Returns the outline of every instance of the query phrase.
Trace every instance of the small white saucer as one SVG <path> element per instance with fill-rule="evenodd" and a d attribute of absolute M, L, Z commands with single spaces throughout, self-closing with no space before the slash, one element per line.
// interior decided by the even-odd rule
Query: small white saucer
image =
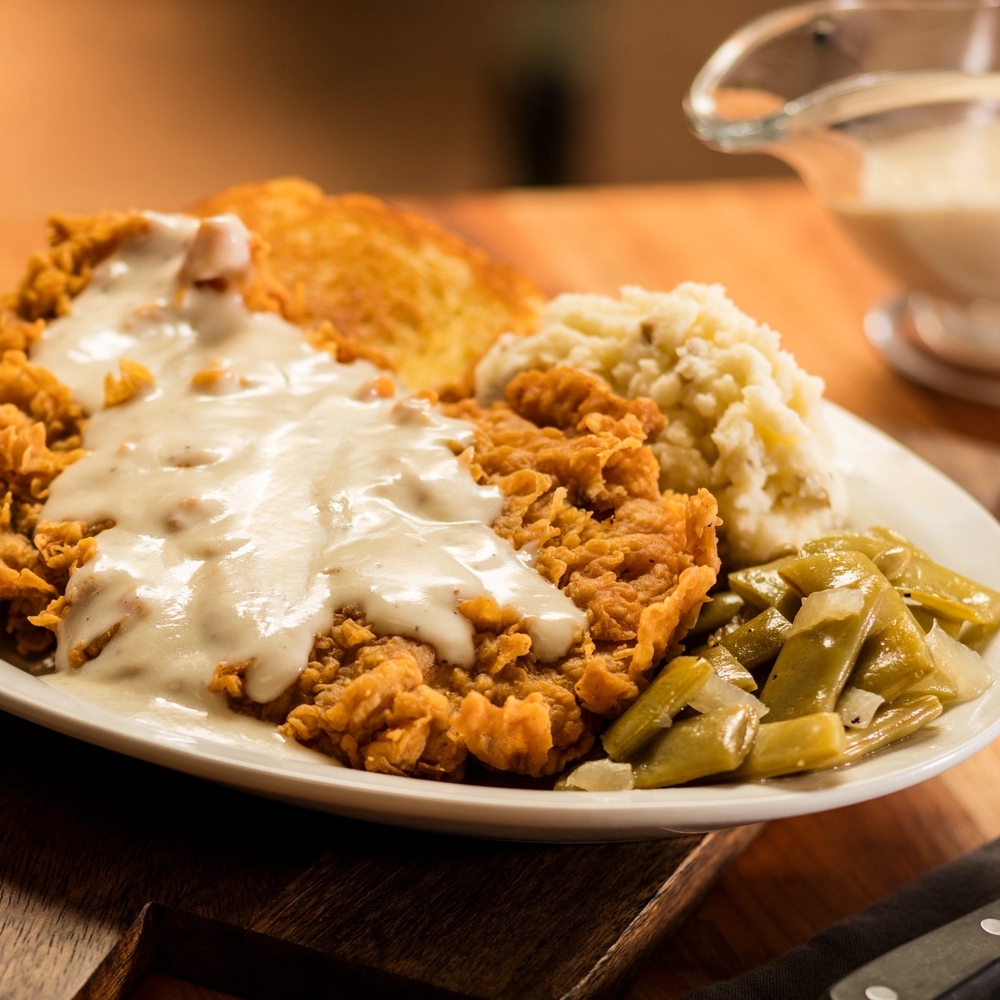
<path fill-rule="evenodd" d="M 948 334 L 940 325 L 930 323 L 913 309 L 910 296 L 903 296 L 877 305 L 865 318 L 864 329 L 869 341 L 893 368 L 914 382 L 963 400 L 1000 407 L 1000 346 L 992 348 Z"/>

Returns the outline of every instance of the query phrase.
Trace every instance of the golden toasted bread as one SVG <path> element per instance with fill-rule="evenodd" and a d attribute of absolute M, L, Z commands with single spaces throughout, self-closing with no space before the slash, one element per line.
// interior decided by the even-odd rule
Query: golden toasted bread
<path fill-rule="evenodd" d="M 265 277 L 280 286 L 279 307 L 288 319 L 308 326 L 329 320 L 337 337 L 358 342 L 366 354 L 381 353 L 411 389 L 432 388 L 452 397 L 469 393 L 473 366 L 488 346 L 504 331 L 527 333 L 535 327 L 543 296 L 528 278 L 493 260 L 428 220 L 392 208 L 374 197 L 357 194 L 326 198 L 317 186 L 292 178 L 230 188 L 198 204 L 192 211 L 203 216 L 233 212 L 270 246 L 264 263 Z"/>

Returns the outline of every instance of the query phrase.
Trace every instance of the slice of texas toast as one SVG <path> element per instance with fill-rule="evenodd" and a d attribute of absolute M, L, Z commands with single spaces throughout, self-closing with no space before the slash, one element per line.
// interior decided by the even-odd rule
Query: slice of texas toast
<path fill-rule="evenodd" d="M 490 258 L 428 220 L 396 209 L 373 197 L 359 194 L 325 197 L 318 187 L 298 179 L 290 178 L 235 187 L 208 198 L 193 208 L 199 216 L 234 212 L 271 247 L 265 265 L 269 277 L 284 289 L 281 308 L 291 320 L 308 325 L 328 319 L 337 333 L 385 356 L 409 388 L 432 388 L 453 396 L 470 392 L 472 367 L 491 342 L 507 330 L 525 334 L 534 328 L 542 301 L 541 293 L 528 278 Z"/>

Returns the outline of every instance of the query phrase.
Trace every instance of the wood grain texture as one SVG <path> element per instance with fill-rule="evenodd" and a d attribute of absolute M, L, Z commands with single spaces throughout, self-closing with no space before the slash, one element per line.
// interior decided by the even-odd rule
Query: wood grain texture
<path fill-rule="evenodd" d="M 0 999 L 124 1000 L 149 971 L 166 973 L 255 1000 L 301 996 L 352 997 L 357 989 L 414 1000 L 453 997 L 596 1000 L 618 994 L 659 939 L 686 916 L 718 875 L 759 831 L 748 828 L 634 844 L 538 845 L 481 841 L 364 824 L 258 799 L 79 743 L 0 712 Z"/>
<path fill-rule="evenodd" d="M 292 928 L 295 894 L 309 896 L 309 866 L 349 887 L 351 870 L 336 871 L 337 849 L 357 850 L 361 866 L 372 864 L 371 852 L 345 829 L 384 839 L 387 831 L 277 806 L 96 751 L 3 717 L 0 727 L 0 996 L 69 996 L 86 975 L 53 972 L 67 959 L 90 969 L 128 927 L 155 885 L 162 902 L 261 928 Z M 909 430 L 929 428 L 1000 442 L 998 412 L 954 401 L 908 383 L 888 370 L 861 335 L 861 320 L 873 301 L 891 291 L 890 281 L 858 253 L 819 206 L 794 181 L 477 195 L 423 203 L 425 209 L 497 255 L 516 264 L 553 292 L 570 289 L 610 292 L 624 282 L 664 288 L 686 279 L 721 281 L 742 309 L 774 326 L 806 367 L 825 378 L 830 398 L 876 423 Z M 725 979 L 774 957 L 930 868 L 1000 835 L 1000 747 L 993 745 L 940 777 L 882 800 L 771 824 L 671 938 L 657 945 L 626 994 L 627 1000 L 673 1000 L 698 985 Z M 43 229 L 0 218 L 0 280 L 8 287 Z M 361 949 L 377 955 L 383 946 L 399 969 L 407 967 L 407 953 L 379 935 L 378 922 L 365 915 L 364 894 L 352 905 L 368 935 Z M 535 933 L 543 935 L 562 917 L 553 900 Z M 388 885 L 405 890 L 408 870 L 402 855 Z M 123 857 L 129 836 L 150 845 L 145 855 Z M 273 908 L 261 907 L 253 880 L 265 878 Z M 473 976 L 443 960 L 439 967 L 455 983 Z M 508 929 L 487 913 L 486 925 L 502 936 Z M 422 894 L 427 873 L 410 873 Z M 421 917 L 407 933 L 421 942 Z M 94 923 L 86 915 L 95 903 L 103 916 Z M 590 908 L 600 894 L 592 890 L 581 907 Z M 650 923 L 660 931 L 664 919 L 659 913 Z M 24 948 L 32 958 L 18 966 Z M 523 941 L 522 927 L 509 932 Z"/>
<path fill-rule="evenodd" d="M 722 283 L 740 308 L 781 332 L 784 344 L 809 371 L 824 377 L 830 399 L 911 442 L 927 431 L 1000 443 L 1000 411 L 952 399 L 910 383 L 889 369 L 863 336 L 862 322 L 873 303 L 895 293 L 891 279 L 858 251 L 826 210 L 796 181 L 748 181 L 461 196 L 418 205 L 499 257 L 522 268 L 552 294 L 566 290 L 612 293 L 623 283 L 664 290 L 686 279 Z M 833 922 L 846 918 L 917 876 L 1000 835 L 1000 748 L 995 744 L 940 777 L 887 798 L 823 814 L 774 822 L 726 874 L 694 915 L 656 952 L 627 995 L 627 1000 L 674 1000 L 693 988 L 738 975 L 804 942 Z M 996 478 L 987 470 L 970 475 L 988 502 Z M 958 475 L 960 463 L 951 460 L 946 470 Z"/>
<path fill-rule="evenodd" d="M 243 1000 L 310 1000 L 319 996 L 327 1000 L 354 1000 L 363 995 L 394 997 L 404 1000 L 474 1000 L 468 993 L 452 991 L 421 979 L 405 979 L 381 968 L 313 949 L 229 923 L 198 916 L 188 911 L 153 903 L 147 905 L 113 951 L 106 957 L 71 1000 L 129 1000 L 135 988 L 151 974 L 159 972 L 191 984 L 235 994 Z M 307 899 L 299 914 L 302 922 L 311 920 Z"/>
<path fill-rule="evenodd" d="M 158 973 L 149 973 L 130 994 L 129 1000 L 243 1000 L 233 995 Z"/>
<path fill-rule="evenodd" d="M 74 993 L 150 900 L 185 907 L 200 915 L 249 922 L 269 895 L 276 894 L 320 853 L 322 838 L 331 818 L 269 804 L 265 810 L 252 798 L 81 744 L 0 713 L 0 928 L 0 997 L 64 997 Z"/>
<path fill-rule="evenodd" d="M 500 844 L 440 836 L 410 836 L 401 849 L 399 831 L 377 828 L 346 866 L 343 857 L 333 852 L 298 879 L 252 926 L 256 931 L 472 995 L 507 1000 L 553 1000 L 562 996 L 599 997 L 614 995 L 629 967 L 689 912 L 706 882 L 757 835 L 754 827 L 636 844 L 572 845 Z"/>

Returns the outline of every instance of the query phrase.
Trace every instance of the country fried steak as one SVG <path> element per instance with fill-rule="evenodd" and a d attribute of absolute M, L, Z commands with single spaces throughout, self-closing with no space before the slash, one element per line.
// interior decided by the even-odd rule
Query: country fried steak
<path fill-rule="evenodd" d="M 475 423 L 476 442 L 464 458 L 477 481 L 501 488 L 505 509 L 493 528 L 518 548 L 536 552 L 536 569 L 587 612 L 588 625 L 565 658 L 554 664 L 538 663 L 521 618 L 487 598 L 458 605 L 475 629 L 475 667 L 466 669 L 439 662 L 431 646 L 398 636 L 381 636 L 346 609 L 331 632 L 317 640 L 310 665 L 279 701 L 260 706 L 243 696 L 240 666 L 219 668 L 211 686 L 226 693 L 235 708 L 282 724 L 282 732 L 358 768 L 431 777 L 460 777 L 468 752 L 490 768 L 535 776 L 554 774 L 589 749 L 600 723 L 620 713 L 647 684 L 654 666 L 677 645 L 692 624 L 718 573 L 715 500 L 704 490 L 693 496 L 658 492 L 658 465 L 642 441 L 663 419 L 648 400 L 624 401 L 595 376 L 566 368 L 547 373 L 526 373 L 513 381 L 506 402 L 484 410 L 469 399 L 446 407 L 449 413 Z"/>
<path fill-rule="evenodd" d="M 651 400 L 619 398 L 600 377 L 567 368 L 520 374 L 508 387 L 505 401 L 484 409 L 468 397 L 445 404 L 445 413 L 474 425 L 474 443 L 457 458 L 477 481 L 500 489 L 504 508 L 493 529 L 531 559 L 537 571 L 586 612 L 587 623 L 566 656 L 551 664 L 537 661 L 524 620 L 489 597 L 463 601 L 457 609 L 474 627 L 475 663 L 465 668 L 441 661 L 433 647 L 408 637 L 382 634 L 354 608 L 339 608 L 331 630 L 319 636 L 297 681 L 277 699 L 260 705 L 244 693 L 245 664 L 219 664 L 210 684 L 236 710 L 276 723 L 282 733 L 352 766 L 387 773 L 459 780 L 469 754 L 489 768 L 534 776 L 552 775 L 588 751 L 600 726 L 632 702 L 693 623 L 718 574 L 716 500 L 704 490 L 692 496 L 658 490 L 659 464 L 644 442 L 663 428 L 663 418 Z M 474 330 L 465 346 L 450 355 L 440 385 L 467 389 L 473 355 L 501 331 L 530 323 L 537 307 L 533 286 L 445 234 L 441 239 L 372 200 L 324 199 L 302 182 L 277 182 L 224 193 L 199 207 L 206 214 L 232 208 L 264 233 L 254 244 L 254 274 L 241 290 L 248 306 L 294 319 L 339 360 L 387 360 L 412 384 L 429 384 L 434 358 L 412 347 L 434 327 L 433 345 L 461 337 L 463 315 Z M 79 456 L 86 415 L 54 377 L 27 357 L 46 322 L 66 313 L 98 263 L 144 226 L 142 215 L 106 213 L 95 218 L 52 220 L 52 248 L 32 258 L 23 285 L 0 307 L 0 592 L 10 632 L 23 652 L 44 652 L 63 613 L 68 576 L 95 553 L 103 525 L 38 521 L 50 483 Z M 419 232 L 403 234 L 409 276 L 402 280 L 398 253 L 390 266 L 375 265 L 390 230 L 413 225 Z M 405 314 L 398 295 L 424 304 Z M 363 245 L 355 274 L 343 264 Z"/>

